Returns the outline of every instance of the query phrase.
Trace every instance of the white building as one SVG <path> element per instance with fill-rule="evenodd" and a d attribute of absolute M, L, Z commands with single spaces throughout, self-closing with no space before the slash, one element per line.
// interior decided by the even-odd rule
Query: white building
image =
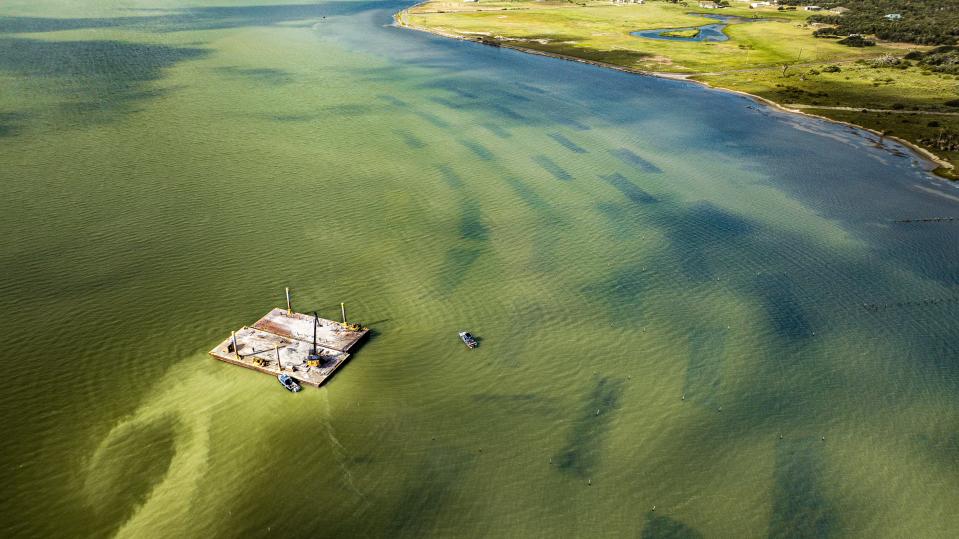
<path fill-rule="evenodd" d="M 887 20 L 893 21 L 897 21 L 902 19 L 902 15 L 898 13 L 891 13 L 893 14 L 888 14 L 883 17 Z"/>
<path fill-rule="evenodd" d="M 766 1 L 760 1 L 758 2 L 753 2 L 749 4 L 750 8 L 756 9 L 757 8 L 765 7 L 773 5 L 770 2 Z"/>
<path fill-rule="evenodd" d="M 817 6 L 805 6 L 802 8 L 806 11 L 821 11 L 823 7 Z"/>

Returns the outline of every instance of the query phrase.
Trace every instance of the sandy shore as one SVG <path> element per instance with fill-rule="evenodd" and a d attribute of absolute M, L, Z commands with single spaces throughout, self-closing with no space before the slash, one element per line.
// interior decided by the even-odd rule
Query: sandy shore
<path fill-rule="evenodd" d="M 693 79 L 694 74 L 671 73 L 647 71 L 528 48 L 506 42 L 497 42 L 497 46 L 537 55 L 577 62 L 639 75 L 690 82 L 712 89 L 741 95 L 778 110 L 789 113 L 797 114 L 863 130 L 885 139 L 893 140 L 916 153 L 919 159 L 928 163 L 928 169 L 946 179 L 952 179 L 944 174 L 953 172 L 954 166 L 944 159 L 910 141 L 889 135 L 883 136 L 880 132 L 860 125 L 830 118 L 798 109 L 790 108 L 766 98 L 738 90 L 713 85 L 703 81 Z M 475 42 L 488 45 L 483 35 L 467 36 L 440 31 L 407 23 L 402 16 L 415 6 L 411 7 L 396 13 L 393 18 L 395 26 L 458 40 Z"/>

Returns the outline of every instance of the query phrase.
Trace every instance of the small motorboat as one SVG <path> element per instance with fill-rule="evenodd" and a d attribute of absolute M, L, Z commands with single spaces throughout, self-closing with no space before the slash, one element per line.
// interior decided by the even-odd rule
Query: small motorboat
<path fill-rule="evenodd" d="M 295 393 L 300 391 L 301 387 L 293 378 L 286 374 L 280 374 L 277 378 L 284 387 L 288 390 Z"/>
<path fill-rule="evenodd" d="M 468 348 L 472 349 L 478 347 L 478 343 L 476 339 L 468 332 L 460 332 L 459 336 Z"/>

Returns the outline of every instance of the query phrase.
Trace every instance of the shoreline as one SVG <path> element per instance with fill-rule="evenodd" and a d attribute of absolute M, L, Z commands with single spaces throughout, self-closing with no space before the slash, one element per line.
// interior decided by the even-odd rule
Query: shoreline
<path fill-rule="evenodd" d="M 958 179 L 945 174 L 955 174 L 956 170 L 953 164 L 929 150 L 907 140 L 891 135 L 884 136 L 878 131 L 855 123 L 839 120 L 789 107 L 766 98 L 743 91 L 714 85 L 694 78 L 698 73 L 689 74 L 647 71 L 555 53 L 528 48 L 504 42 L 491 43 L 483 39 L 484 36 L 472 37 L 440 31 L 406 23 L 400 18 L 409 10 L 425 2 L 425 0 L 393 14 L 393 26 L 462 41 L 468 41 L 484 45 L 510 49 L 525 53 L 581 63 L 637 75 L 694 83 L 709 89 L 731 93 L 743 96 L 782 112 L 823 120 L 836 124 L 863 130 L 884 139 L 892 140 L 910 150 L 921 160 L 928 162 L 930 166 L 927 170 L 942 180 L 955 181 Z"/>

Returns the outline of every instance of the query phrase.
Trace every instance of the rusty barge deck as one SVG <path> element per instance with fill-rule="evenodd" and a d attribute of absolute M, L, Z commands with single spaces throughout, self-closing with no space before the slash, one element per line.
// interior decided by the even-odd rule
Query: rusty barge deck
<path fill-rule="evenodd" d="M 338 322 L 321 318 L 316 329 L 316 342 L 317 352 L 320 357 L 319 364 L 311 366 L 306 363 L 313 347 L 314 319 L 312 315 L 292 312 L 279 308 L 275 308 L 251 326 L 245 326 L 226 339 L 209 352 L 215 359 L 275 376 L 281 373 L 287 374 L 301 383 L 318 387 L 327 381 L 348 359 L 361 342 L 368 337 L 369 331 L 366 327 L 354 329 Z"/>

